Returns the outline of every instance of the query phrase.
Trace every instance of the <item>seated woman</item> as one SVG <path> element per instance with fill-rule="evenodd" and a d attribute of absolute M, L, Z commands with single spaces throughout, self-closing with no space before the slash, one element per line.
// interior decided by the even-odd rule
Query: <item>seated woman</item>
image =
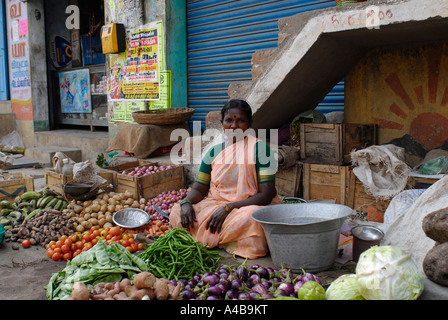
<path fill-rule="evenodd" d="M 189 230 L 195 239 L 213 248 L 217 246 L 224 247 L 228 252 L 246 258 L 253 259 L 267 255 L 268 247 L 262 226 L 252 218 L 251 214 L 266 205 L 281 203 L 275 188 L 275 181 L 276 161 L 273 153 L 267 144 L 252 135 L 247 134 L 241 139 L 236 139 L 233 133 L 240 132 L 247 133 L 251 125 L 252 113 L 250 106 L 243 100 L 230 100 L 221 110 L 223 127 L 227 137 L 227 142 L 212 147 L 205 156 L 202 161 L 197 178 L 186 198 L 180 204 L 173 206 L 170 215 L 170 223 L 175 227 L 183 227 Z"/>

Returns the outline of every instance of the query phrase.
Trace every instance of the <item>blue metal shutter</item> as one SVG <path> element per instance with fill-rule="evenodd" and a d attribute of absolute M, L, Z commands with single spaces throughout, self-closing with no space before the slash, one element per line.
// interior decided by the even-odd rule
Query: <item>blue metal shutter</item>
<path fill-rule="evenodd" d="M 8 66 L 7 58 L 8 52 L 6 49 L 7 47 L 7 43 L 6 39 L 7 39 L 6 27 L 5 10 L 4 1 L 1 1 L 0 4 L 0 101 L 4 101 L 9 99 L 9 95 Z"/>
<path fill-rule="evenodd" d="M 335 6 L 335 0 L 285 0 L 281 1 L 257 0 L 187 0 L 187 47 L 188 69 L 188 106 L 196 110 L 190 121 L 202 121 L 203 129 L 206 114 L 211 111 L 220 110 L 228 99 L 228 87 L 230 83 L 247 82 L 251 80 L 251 57 L 256 50 L 273 49 L 277 47 L 278 33 L 278 19 L 302 12 Z M 343 110 L 344 100 L 344 85 L 341 81 L 319 105 L 317 109 L 325 113 L 337 110 Z"/>

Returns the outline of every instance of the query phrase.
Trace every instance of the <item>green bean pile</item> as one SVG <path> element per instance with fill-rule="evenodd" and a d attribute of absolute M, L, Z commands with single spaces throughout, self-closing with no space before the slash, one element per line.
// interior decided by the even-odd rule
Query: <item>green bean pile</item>
<path fill-rule="evenodd" d="M 190 277 L 196 274 L 208 272 L 216 269 L 217 262 L 220 260 L 221 256 L 218 251 L 211 251 L 208 246 L 204 245 L 197 241 L 183 229 L 177 228 L 173 228 L 150 245 L 143 252 L 138 255 L 148 266 L 148 271 L 152 272 L 156 277 L 170 280 Z"/>

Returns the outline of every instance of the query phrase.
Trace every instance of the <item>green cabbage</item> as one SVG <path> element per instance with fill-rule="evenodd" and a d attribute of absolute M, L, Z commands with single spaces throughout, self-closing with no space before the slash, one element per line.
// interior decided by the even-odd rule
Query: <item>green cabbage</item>
<path fill-rule="evenodd" d="M 339 277 L 330 284 L 326 291 L 326 300 L 365 300 L 363 296 L 360 293 L 358 287 L 356 274 L 344 274 Z"/>
<path fill-rule="evenodd" d="M 357 264 L 356 269 L 358 288 L 362 296 L 367 300 L 415 300 L 420 296 L 423 291 L 423 277 L 410 255 L 400 248 L 393 246 L 374 246 L 362 253 Z"/>

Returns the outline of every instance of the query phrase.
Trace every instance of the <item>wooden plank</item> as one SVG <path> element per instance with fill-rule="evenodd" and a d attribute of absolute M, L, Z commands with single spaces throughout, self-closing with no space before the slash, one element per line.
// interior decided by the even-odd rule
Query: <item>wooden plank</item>
<path fill-rule="evenodd" d="M 290 167 L 278 170 L 276 174 L 276 189 L 278 194 L 282 196 L 295 197 L 300 197 L 301 190 L 300 190 L 302 175 L 302 165 L 298 163 Z"/>
<path fill-rule="evenodd" d="M 34 191 L 34 179 L 30 176 L 19 172 L 12 174 L 4 174 L 5 180 L 12 176 L 15 178 L 8 180 L 0 181 L 0 200 L 4 200 L 13 201 L 17 196 L 22 194 L 28 191 Z"/>

